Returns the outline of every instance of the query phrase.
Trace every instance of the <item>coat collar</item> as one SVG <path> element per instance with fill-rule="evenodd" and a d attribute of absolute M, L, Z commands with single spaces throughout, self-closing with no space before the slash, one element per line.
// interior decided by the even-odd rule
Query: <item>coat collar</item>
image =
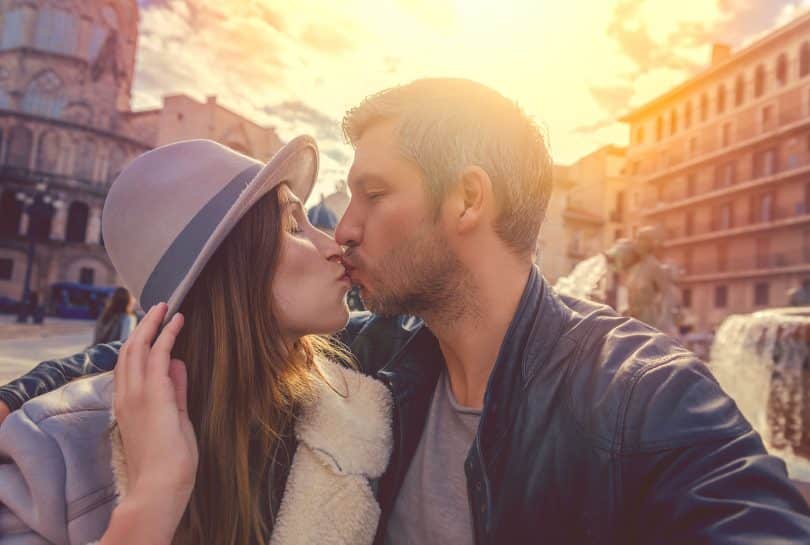
<path fill-rule="evenodd" d="M 386 468 L 392 447 L 391 416 L 391 394 L 381 382 L 327 360 L 317 362 L 323 380 L 316 382 L 316 395 L 304 408 L 295 428 L 298 443 L 271 541 L 271 545 L 297 545 L 316 541 L 323 544 L 371 543 L 379 518 L 379 509 L 368 481 L 380 477 Z M 112 467 L 119 498 L 125 496 L 127 489 L 126 460 L 117 427 L 112 436 Z"/>

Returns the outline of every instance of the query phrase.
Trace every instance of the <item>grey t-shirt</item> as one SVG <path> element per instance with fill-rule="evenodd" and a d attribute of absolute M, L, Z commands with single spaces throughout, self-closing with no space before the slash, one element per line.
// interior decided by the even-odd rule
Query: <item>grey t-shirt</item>
<path fill-rule="evenodd" d="M 482 411 L 460 406 L 455 400 L 445 371 L 441 374 L 434 392 L 425 428 L 397 499 L 386 529 L 385 545 L 407 545 L 446 544 L 461 545 L 473 543 L 473 531 L 464 466 L 465 460 L 475 436 Z"/>

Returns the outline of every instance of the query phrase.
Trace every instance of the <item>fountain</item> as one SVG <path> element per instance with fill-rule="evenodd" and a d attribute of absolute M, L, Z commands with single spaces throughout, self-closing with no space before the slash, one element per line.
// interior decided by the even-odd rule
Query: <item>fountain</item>
<path fill-rule="evenodd" d="M 607 251 L 578 263 L 569 275 L 558 279 L 555 286 L 558 292 L 568 295 L 600 301 L 605 301 L 604 279 L 610 270 L 620 274 L 627 289 L 627 309 L 617 309 L 623 314 L 632 316 L 672 335 L 677 335 L 677 324 L 679 320 L 680 296 L 676 283 L 678 274 L 675 268 L 660 262 L 656 255 L 664 236 L 659 229 L 648 227 L 640 230 L 635 240 L 620 239 Z"/>
<path fill-rule="evenodd" d="M 734 315 L 727 318 L 718 329 L 711 349 L 710 367 L 723 388 L 734 399 L 741 411 L 762 437 L 769 451 L 785 459 L 791 479 L 810 483 L 810 307 L 785 309 L 774 309 L 747 315 Z"/>
<path fill-rule="evenodd" d="M 791 308 L 766 310 L 749 315 L 732 315 L 723 322 L 712 341 L 709 358 L 709 366 L 723 388 L 735 401 L 743 414 L 762 437 L 767 449 L 784 460 L 790 476 L 810 502 L 810 280 L 789 293 Z M 555 287 L 560 293 L 600 301 L 605 301 L 605 279 L 610 271 L 618 272 L 627 290 L 627 308 L 617 309 L 676 337 L 679 318 L 679 297 L 676 270 L 659 261 L 655 255 L 661 240 L 660 233 L 652 229 L 642 229 L 634 240 L 619 239 L 608 251 L 580 262 L 569 275 L 558 280 Z"/>

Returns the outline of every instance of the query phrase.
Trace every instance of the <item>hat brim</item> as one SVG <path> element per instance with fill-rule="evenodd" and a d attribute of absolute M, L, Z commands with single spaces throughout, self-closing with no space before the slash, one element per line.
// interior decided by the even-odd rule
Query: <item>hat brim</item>
<path fill-rule="evenodd" d="M 302 135 L 295 138 L 283 147 L 248 183 L 214 230 L 202 248 L 185 276 L 172 293 L 167 302 L 168 310 L 163 321 L 164 326 L 179 309 L 184 299 L 207 263 L 231 231 L 246 213 L 267 193 L 282 183 L 287 183 L 291 190 L 302 202 L 306 202 L 316 181 L 319 165 L 318 147 L 314 139 L 306 135 Z"/>

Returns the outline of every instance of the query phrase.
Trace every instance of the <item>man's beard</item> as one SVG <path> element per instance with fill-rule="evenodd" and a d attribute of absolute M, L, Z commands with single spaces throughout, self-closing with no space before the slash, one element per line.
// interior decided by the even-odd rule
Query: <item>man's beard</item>
<path fill-rule="evenodd" d="M 469 274 L 449 246 L 444 236 L 433 231 L 434 227 L 426 227 L 412 238 L 398 247 L 391 250 L 377 262 L 374 269 L 367 269 L 369 283 L 373 286 L 373 290 L 366 286 L 360 293 L 367 308 L 376 314 L 385 316 L 404 315 L 440 317 L 444 319 L 454 319 L 464 312 L 472 288 Z"/>

